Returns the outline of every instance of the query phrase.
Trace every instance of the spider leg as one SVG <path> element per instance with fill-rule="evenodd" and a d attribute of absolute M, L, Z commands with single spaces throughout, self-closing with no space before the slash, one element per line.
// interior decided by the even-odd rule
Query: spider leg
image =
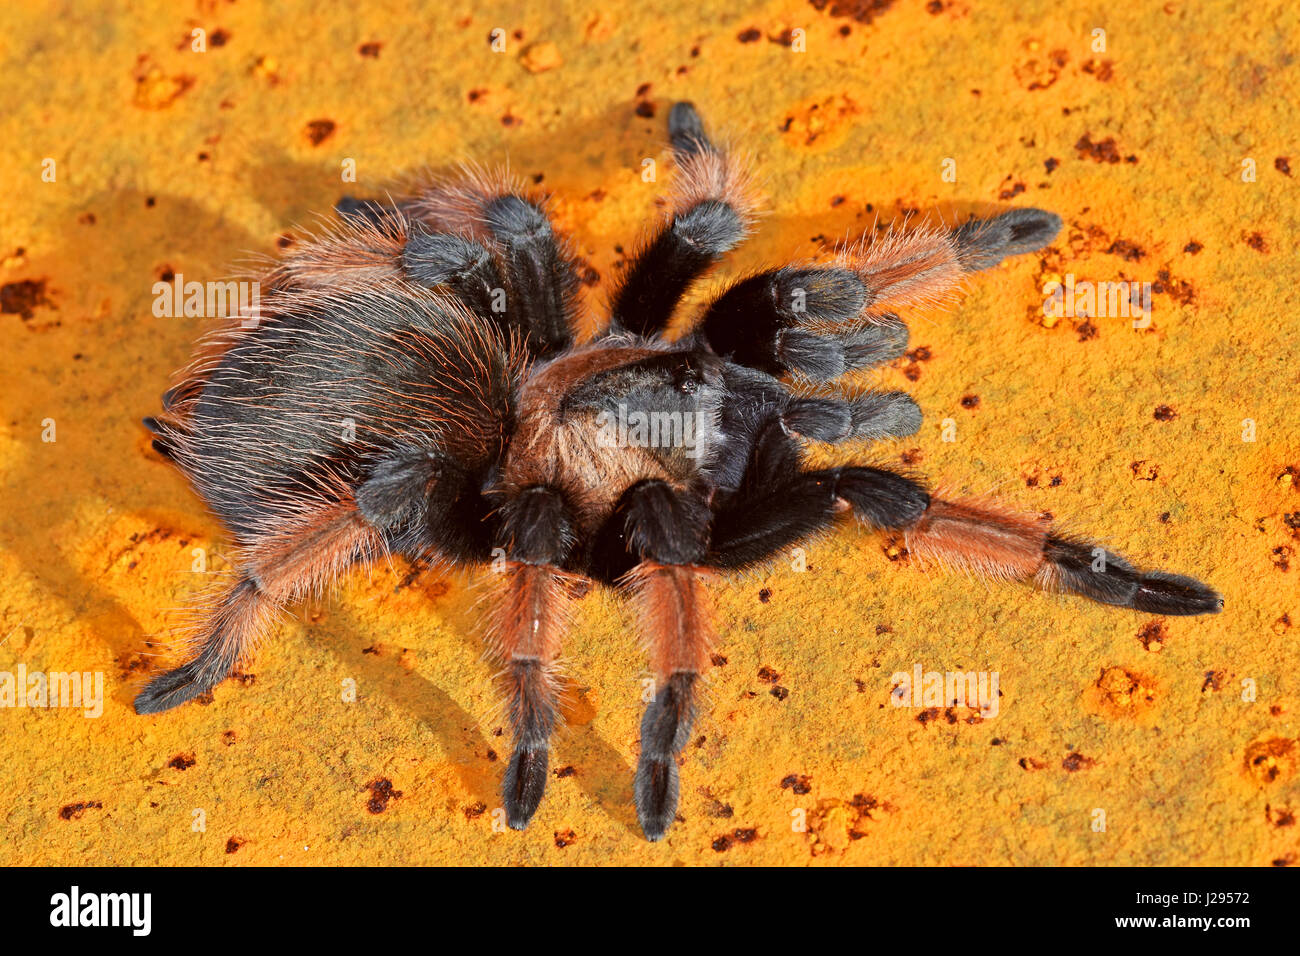
<path fill-rule="evenodd" d="M 382 550 L 381 536 L 350 503 L 340 503 L 299 520 L 294 527 L 279 534 L 263 536 L 249 544 L 239 579 L 216 598 L 194 636 L 195 652 L 186 663 L 153 679 L 134 700 L 138 715 L 165 711 L 213 689 L 249 656 L 256 642 L 282 606 L 327 583 L 356 561 L 370 559 Z"/>
<path fill-rule="evenodd" d="M 482 494 L 482 476 L 444 451 L 408 447 L 396 449 L 373 465 L 368 478 L 357 487 L 357 508 L 372 525 L 383 532 L 390 550 L 413 556 L 433 555 L 461 566 L 488 561 L 497 528 L 492 506 Z"/>
<path fill-rule="evenodd" d="M 744 239 L 753 221 L 755 202 L 745 167 L 718 149 L 706 136 L 701 119 L 691 103 L 675 103 L 669 117 L 669 133 L 673 156 L 678 168 L 676 185 L 670 196 L 672 216 L 644 243 L 630 261 L 612 301 L 609 332 L 627 331 L 643 336 L 656 336 L 666 328 L 673 311 L 692 282 Z"/>
<path fill-rule="evenodd" d="M 722 568 L 740 568 L 759 563 L 799 540 L 826 528 L 847 509 L 873 529 L 904 531 L 908 549 L 923 560 L 963 568 L 991 578 L 1033 580 L 1042 588 L 1081 595 L 1097 602 L 1158 614 L 1189 615 L 1218 612 L 1223 603 L 1219 594 L 1193 578 L 1156 571 L 1140 571 L 1123 558 L 1103 548 L 1054 532 L 1044 523 L 988 501 L 935 499 L 914 479 L 875 467 L 851 466 L 801 471 L 799 449 L 773 424 L 759 435 L 744 485 L 717 509 L 707 564 Z"/>
<path fill-rule="evenodd" d="M 835 443 L 858 439 L 877 440 L 914 434 L 922 423 L 922 413 L 912 396 L 900 391 L 866 391 L 849 397 L 795 397 L 790 401 L 781 417 L 787 429 L 813 440 Z"/>
<path fill-rule="evenodd" d="M 501 678 L 514 737 L 514 748 L 502 785 L 508 825 L 515 830 L 525 829 L 538 807 L 546 788 L 550 738 L 558 720 L 557 691 L 557 662 L 562 634 L 567 625 L 577 577 L 560 569 L 573 547 L 575 535 L 571 512 L 560 491 L 540 485 L 527 488 L 502 507 L 502 533 L 507 561 L 496 606 L 489 624 L 490 645 L 503 664 Z"/>
<path fill-rule="evenodd" d="M 1061 227 L 1060 217 L 1040 209 L 1014 209 L 989 219 L 973 220 L 955 229 L 923 228 L 878 237 L 840 250 L 835 266 L 811 268 L 782 267 L 744 279 L 724 291 L 704 312 L 697 333 L 720 355 L 775 375 L 793 371 L 815 381 L 831 380 L 849 371 L 878 365 L 903 355 L 908 339 L 907 328 L 890 308 L 939 302 L 954 291 L 965 275 L 995 266 L 1008 256 L 1034 251 L 1052 240 Z"/>
<path fill-rule="evenodd" d="M 550 355 L 572 343 L 578 281 L 573 256 L 565 239 L 557 232 L 546 213 L 544 204 L 525 195 L 519 185 L 505 175 L 492 175 L 471 171 L 460 179 L 430 188 L 404 206 L 408 214 L 436 231 L 468 237 L 495 251 L 504 283 L 489 287 L 490 293 L 503 290 L 505 315 L 510 323 L 527 330 L 531 350 L 540 355 Z"/>
<path fill-rule="evenodd" d="M 431 232 L 421 220 L 409 218 L 404 210 L 369 200 L 345 199 L 336 205 L 340 220 L 320 235 L 302 240 L 283 257 L 268 281 L 275 288 L 295 287 L 322 290 L 363 290 L 375 283 L 391 286 L 405 279 L 425 288 L 442 288 L 454 294 L 471 313 L 508 331 L 515 328 L 531 341 L 535 350 L 541 346 L 535 312 L 526 298 L 539 292 L 517 276 L 511 285 L 502 277 L 511 266 L 511 246 L 499 243 L 488 231 L 475 238 L 458 232 Z M 524 307 L 510 309 L 511 296 L 518 296 Z"/>
<path fill-rule="evenodd" d="M 706 554 L 710 513 L 703 499 L 689 492 L 678 490 L 662 480 L 645 480 L 626 491 L 615 514 L 623 521 L 627 549 L 639 562 L 619 583 L 631 590 L 642 621 L 656 683 L 654 699 L 648 704 L 641 725 L 641 750 L 634 786 L 638 817 L 645 835 L 651 842 L 661 839 L 674 819 L 679 796 L 679 774 L 676 761 L 688 739 L 695 714 L 697 686 L 709 660 L 709 650 L 714 637 L 710 606 L 699 564 Z"/>

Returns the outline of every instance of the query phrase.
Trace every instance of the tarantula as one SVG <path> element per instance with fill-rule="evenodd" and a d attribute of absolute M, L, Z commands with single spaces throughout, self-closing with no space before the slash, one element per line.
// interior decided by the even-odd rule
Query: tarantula
<path fill-rule="evenodd" d="M 502 790 L 509 827 L 524 829 L 543 797 L 559 690 L 558 658 L 567 615 L 587 579 L 616 587 L 635 598 L 657 688 L 644 714 L 634 792 L 640 825 L 649 840 L 661 839 L 675 817 L 679 788 L 678 758 L 689 735 L 714 636 L 704 582 L 710 571 L 754 567 L 850 513 L 870 528 L 903 533 L 910 553 L 1001 579 L 1033 579 L 1039 586 L 1149 613 L 1185 615 L 1218 611 L 1221 597 L 1195 579 L 1149 570 L 986 500 L 938 498 L 914 477 L 868 464 L 805 469 L 804 444 L 908 436 L 921 424 L 918 406 L 905 393 L 808 388 L 902 356 L 909 333 L 894 309 L 934 302 L 954 290 L 966 275 L 1047 245 L 1062 227 L 1057 214 L 1021 208 L 957 226 L 889 232 L 839 249 L 833 261 L 781 266 L 737 281 L 706 305 L 690 329 L 670 342 L 663 335 L 687 288 L 750 232 L 757 208 L 747 169 L 710 140 L 693 105 L 675 104 L 668 123 L 676 174 L 669 214 L 629 261 L 610 303 L 608 324 L 589 343 L 574 341 L 579 308 L 574 255 L 537 200 L 506 177 L 471 172 L 397 202 L 343 199 L 333 231 L 291 248 L 270 274 L 258 314 L 215 334 L 164 399 L 165 417 L 145 419 L 157 450 L 177 464 L 238 543 L 237 574 L 204 608 L 186 663 L 153 679 L 134 701 L 138 714 L 161 712 L 211 690 L 244 660 L 279 608 L 335 580 L 349 566 L 395 553 L 467 568 L 495 562 L 497 592 L 487 631 L 501 671 L 514 743 Z M 700 423 L 688 444 L 678 430 L 635 427 L 655 415 Z"/>

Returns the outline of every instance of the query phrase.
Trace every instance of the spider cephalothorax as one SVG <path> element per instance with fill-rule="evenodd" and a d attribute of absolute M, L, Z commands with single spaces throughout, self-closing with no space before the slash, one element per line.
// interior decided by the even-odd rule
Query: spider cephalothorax
<path fill-rule="evenodd" d="M 809 471 L 802 463 L 805 441 L 842 442 L 912 434 L 920 425 L 919 408 L 902 392 L 791 391 L 781 377 L 816 383 L 900 357 L 908 331 L 893 309 L 932 302 L 951 292 L 967 274 L 1043 246 L 1059 232 L 1060 218 L 1038 209 L 1018 209 L 958 226 L 893 232 L 845 247 L 829 262 L 776 268 L 736 282 L 706 306 L 688 333 L 669 343 L 662 335 L 687 287 L 747 235 L 755 212 L 745 170 L 710 142 L 693 107 L 679 102 L 668 121 L 677 174 L 669 216 L 627 265 L 604 330 L 584 345 L 573 342 L 578 303 L 573 259 L 539 203 L 506 179 L 474 175 L 430 187 L 395 205 L 344 200 L 335 232 L 297 245 L 271 273 L 259 313 L 216 335 L 165 399 L 166 417 L 146 420 L 159 450 L 178 464 L 238 542 L 237 575 L 207 608 L 188 662 L 154 679 L 135 700 L 139 713 L 159 712 L 211 690 L 244 659 L 279 608 L 329 583 L 351 565 L 395 552 L 464 567 L 501 560 L 488 635 L 500 662 L 515 744 L 503 787 L 509 825 L 524 828 L 542 799 L 557 708 L 557 661 L 567 612 L 584 578 L 619 587 L 635 598 L 658 688 L 644 715 L 634 797 L 645 836 L 660 839 L 676 815 L 679 755 L 687 738 L 714 634 L 702 581 L 707 572 L 758 565 L 850 512 L 869 527 L 902 533 L 917 556 L 1154 614 L 1200 614 L 1220 609 L 1219 595 L 1192 578 L 1139 570 L 1118 556 L 987 501 L 934 497 L 913 477 L 861 463 Z"/>

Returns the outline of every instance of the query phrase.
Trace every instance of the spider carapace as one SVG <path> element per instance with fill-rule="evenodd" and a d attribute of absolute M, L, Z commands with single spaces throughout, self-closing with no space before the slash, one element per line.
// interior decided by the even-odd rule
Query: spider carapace
<path fill-rule="evenodd" d="M 585 344 L 574 340 L 579 301 L 574 257 L 543 204 L 506 177 L 470 171 L 392 203 L 344 199 L 334 229 L 290 248 L 265 279 L 259 310 L 211 336 L 164 400 L 165 414 L 146 420 L 159 451 L 177 464 L 236 540 L 236 574 L 203 605 L 185 664 L 154 678 L 135 700 L 138 713 L 163 711 L 210 690 L 240 665 L 281 608 L 331 583 L 351 566 L 393 554 L 497 571 L 487 636 L 499 663 L 514 741 L 502 795 L 510 827 L 525 828 L 543 797 L 560 685 L 558 663 L 567 616 L 587 578 L 616 587 L 633 598 L 657 685 L 644 714 L 634 792 L 643 834 L 658 841 L 674 821 L 679 791 L 678 758 L 689 735 L 715 635 L 703 581 L 708 574 L 760 565 L 850 513 L 868 527 L 902 534 L 916 557 L 1156 614 L 1199 614 L 1220 610 L 1220 596 L 1192 578 L 1138 569 L 1121 557 L 987 500 L 940 498 L 915 477 L 865 463 L 810 470 L 803 462 L 807 442 L 858 442 L 913 434 L 921 423 L 919 407 L 904 393 L 837 389 L 835 379 L 900 357 L 909 334 L 895 310 L 942 301 L 971 273 L 1045 246 L 1061 229 L 1058 215 L 1021 208 L 958 225 L 872 233 L 823 262 L 781 266 L 734 282 L 704 307 L 688 329 L 670 341 L 663 334 L 685 292 L 752 229 L 757 205 L 745 166 L 711 142 L 693 105 L 678 102 L 668 118 L 675 173 L 669 213 L 626 265 L 603 329 Z"/>

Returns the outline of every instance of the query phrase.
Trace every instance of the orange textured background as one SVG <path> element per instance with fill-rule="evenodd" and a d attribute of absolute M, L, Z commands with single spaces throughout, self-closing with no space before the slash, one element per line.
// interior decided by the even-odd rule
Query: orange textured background
<path fill-rule="evenodd" d="M 592 7 L 571 2 L 333 5 L 206 2 L 5 4 L 0 14 L 2 375 L 0 430 L 0 669 L 104 671 L 107 700 L 98 720 L 64 710 L 0 710 L 0 863 L 626 863 L 1281 864 L 1300 861 L 1299 654 L 1300 431 L 1296 349 L 1297 16 L 1293 4 L 916 1 L 726 4 L 710 0 Z M 1143 564 L 1198 575 L 1223 591 L 1228 607 L 1219 617 L 1161 619 L 920 570 L 887 542 L 847 527 L 809 549 L 805 574 L 785 567 L 714 586 L 725 655 L 683 764 L 682 819 L 659 846 L 642 841 L 630 793 L 645 664 L 627 607 L 600 590 L 585 598 L 565 652 L 576 688 L 547 797 L 527 833 L 492 832 L 507 744 L 477 638 L 471 581 L 381 566 L 278 626 L 245 677 L 220 686 L 212 703 L 140 719 L 129 702 L 198 587 L 190 550 L 207 547 L 219 572 L 222 532 L 139 427 L 201 329 L 197 320 L 153 318 L 151 285 L 169 271 L 203 281 L 305 229 L 345 191 L 364 195 L 419 167 L 504 160 L 551 192 L 591 271 L 583 294 L 599 309 L 621 257 L 657 208 L 640 160 L 662 154 L 667 105 L 684 97 L 758 160 L 771 206 L 762 232 L 718 275 L 818 253 L 824 243 L 898 216 L 1035 204 L 1062 213 L 1068 226 L 1051 248 L 980 276 L 956 309 L 913 319 L 913 355 L 864 379 L 913 393 L 927 417 L 920 434 L 868 454 L 1056 516 Z M 890 675 L 920 662 L 929 670 L 998 670 L 1004 695 L 995 720 L 889 707 Z M 1135 332 L 1123 318 L 1041 320 L 1041 284 L 1067 272 L 1083 279 L 1155 282 L 1153 327 Z M 357 161 L 358 184 L 340 183 L 345 158 Z M 207 30 L 208 52 L 190 51 L 193 28 Z M 358 702 L 339 700 L 345 678 L 359 682 Z M 508 32 L 504 54 L 487 44 L 492 27 Z M 957 442 L 939 440 L 944 418 L 956 421 Z M 1106 53 L 1090 49 L 1095 27 L 1106 29 Z M 56 420 L 57 442 L 40 441 L 45 418 Z M 956 160 L 956 183 L 940 178 L 944 158 Z"/>

